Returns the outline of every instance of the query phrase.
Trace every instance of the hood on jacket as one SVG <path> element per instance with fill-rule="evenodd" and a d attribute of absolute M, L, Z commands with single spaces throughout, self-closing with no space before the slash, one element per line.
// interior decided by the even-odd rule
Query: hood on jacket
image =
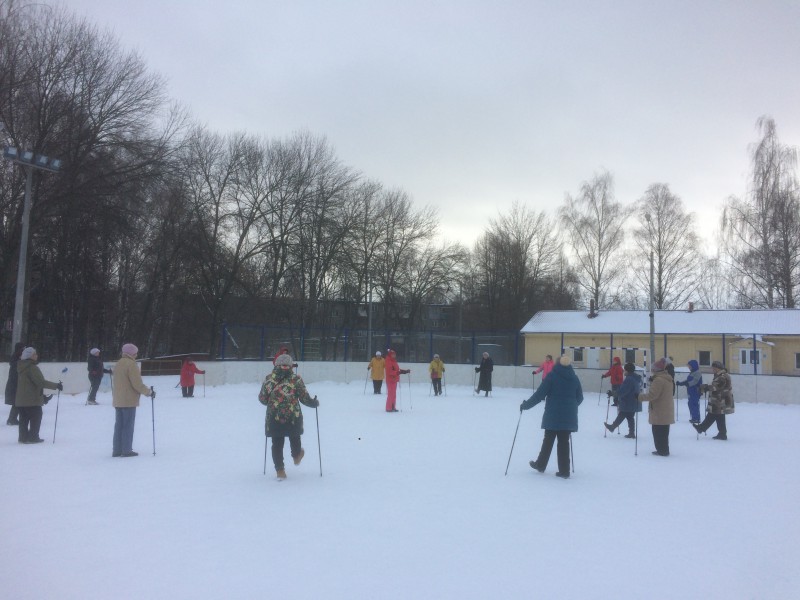
<path fill-rule="evenodd" d="M 693 359 L 687 362 L 691 372 L 699 370 L 699 365 L 697 361 Z"/>
<path fill-rule="evenodd" d="M 613 364 L 617 365 L 621 365 L 621 358 L 619 357 L 614 357 L 613 360 Z"/>

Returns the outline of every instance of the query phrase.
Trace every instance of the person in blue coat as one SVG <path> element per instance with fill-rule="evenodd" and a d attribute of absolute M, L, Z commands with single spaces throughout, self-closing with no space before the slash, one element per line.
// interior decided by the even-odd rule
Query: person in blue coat
<path fill-rule="evenodd" d="M 625 378 L 623 382 L 616 392 L 612 391 L 607 392 L 610 395 L 616 395 L 618 400 L 619 410 L 617 417 L 612 424 L 605 423 L 605 426 L 611 433 L 621 424 L 623 420 L 627 420 L 629 432 L 625 437 L 632 439 L 636 437 L 634 415 L 642 410 L 642 406 L 638 399 L 638 395 L 641 391 L 642 385 L 642 379 L 635 371 L 635 365 L 632 363 L 626 363 L 624 367 L 625 374 Z"/>
<path fill-rule="evenodd" d="M 527 410 L 545 399 L 545 407 L 542 422 L 542 428 L 545 432 L 540 453 L 536 461 L 530 461 L 530 466 L 540 472 L 545 472 L 555 440 L 558 440 L 557 451 L 558 471 L 556 475 L 567 480 L 570 475 L 570 433 L 578 431 L 578 407 L 583 401 L 582 386 L 572 367 L 570 357 L 563 355 L 533 395 L 520 405 L 520 411 Z"/>
<path fill-rule="evenodd" d="M 685 381 L 676 383 L 677 386 L 686 386 L 687 390 L 688 404 L 690 415 L 690 422 L 694 424 L 699 424 L 701 420 L 699 407 L 701 394 L 702 374 L 699 369 L 699 363 L 695 360 L 689 360 L 687 364 L 690 370 L 690 373 Z"/>

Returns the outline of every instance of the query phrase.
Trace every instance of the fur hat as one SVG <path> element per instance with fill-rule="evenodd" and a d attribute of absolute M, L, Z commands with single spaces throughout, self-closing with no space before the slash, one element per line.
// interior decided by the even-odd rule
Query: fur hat
<path fill-rule="evenodd" d="M 559 364 L 563 366 L 570 366 L 572 361 L 570 357 L 566 354 L 561 356 L 559 360 Z"/>
<path fill-rule="evenodd" d="M 37 353 L 36 349 L 32 347 L 26 347 L 22 352 L 21 357 L 20 355 L 21 360 L 26 360 L 30 359 L 34 356 L 33 355 Z"/>
<path fill-rule="evenodd" d="M 291 368 L 293 365 L 293 361 L 291 356 L 287 353 L 280 355 L 276 360 L 275 365 L 279 367 L 287 367 L 287 366 Z"/>
<path fill-rule="evenodd" d="M 667 363 L 667 359 L 662 357 L 655 362 L 652 367 L 653 372 L 654 371 L 664 371 L 666 367 Z"/>
<path fill-rule="evenodd" d="M 136 356 L 138 353 L 138 347 L 131 343 L 127 343 L 122 346 L 121 352 L 128 355 L 132 356 Z"/>
<path fill-rule="evenodd" d="M 92 348 L 89 352 L 89 354 L 95 356 L 99 356 L 100 354 L 100 349 L 96 348 Z"/>
<path fill-rule="evenodd" d="M 720 361 L 713 361 L 711 367 L 712 365 L 712 368 L 720 369 L 724 369 L 724 366 L 722 362 Z"/>

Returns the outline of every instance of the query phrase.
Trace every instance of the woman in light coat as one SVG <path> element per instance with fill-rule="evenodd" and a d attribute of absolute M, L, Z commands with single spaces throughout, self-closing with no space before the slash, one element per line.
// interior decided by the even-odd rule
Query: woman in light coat
<path fill-rule="evenodd" d="M 113 405 L 115 409 L 115 421 L 112 457 L 129 457 L 138 456 L 138 453 L 132 450 L 132 444 L 136 413 L 136 409 L 139 405 L 140 395 L 155 398 L 155 391 L 144 385 L 136 358 L 139 349 L 133 344 L 129 343 L 122 346 L 122 353 L 113 370 L 113 385 L 112 389 Z"/>
<path fill-rule="evenodd" d="M 653 434 L 654 443 L 656 450 L 651 453 L 660 456 L 669 456 L 669 435 L 670 425 L 675 423 L 675 411 L 673 399 L 673 379 L 666 370 L 667 361 L 663 357 L 653 364 L 653 375 L 649 390 L 645 393 L 638 395 L 639 402 L 649 402 L 648 414 Z"/>

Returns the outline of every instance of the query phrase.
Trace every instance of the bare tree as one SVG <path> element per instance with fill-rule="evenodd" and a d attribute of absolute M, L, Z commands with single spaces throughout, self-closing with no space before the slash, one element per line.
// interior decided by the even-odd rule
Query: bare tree
<path fill-rule="evenodd" d="M 614 260 L 624 240 L 624 217 L 621 204 L 614 200 L 613 178 L 610 173 L 605 172 L 582 184 L 578 197 L 567 196 L 564 204 L 559 210 L 559 216 L 566 242 L 572 249 L 580 285 L 598 308 L 605 304 L 606 294 L 619 277 L 623 270 L 623 263 Z"/>

